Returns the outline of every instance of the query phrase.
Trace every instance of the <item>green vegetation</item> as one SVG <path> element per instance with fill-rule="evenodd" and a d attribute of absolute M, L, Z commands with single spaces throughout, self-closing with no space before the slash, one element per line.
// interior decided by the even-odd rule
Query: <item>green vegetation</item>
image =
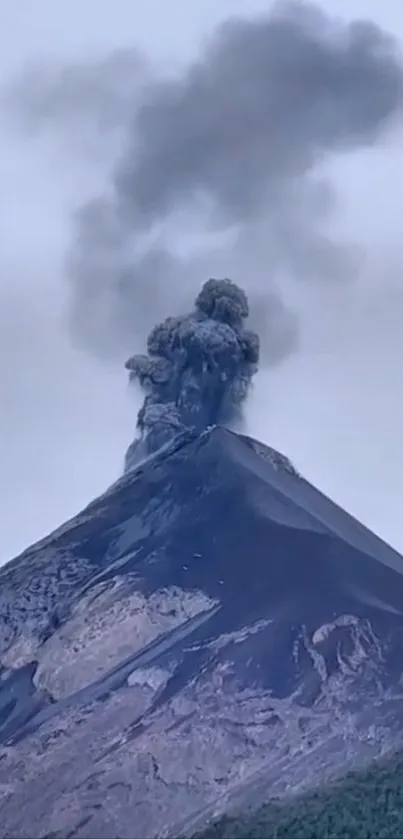
<path fill-rule="evenodd" d="M 255 813 L 241 818 L 226 817 L 212 825 L 200 835 L 199 839 L 282 839 L 403 839 L 403 753 L 399 753 L 385 761 L 373 763 L 368 770 L 348 774 L 338 782 L 312 793 L 302 795 L 282 803 L 277 800 L 266 805 Z"/>

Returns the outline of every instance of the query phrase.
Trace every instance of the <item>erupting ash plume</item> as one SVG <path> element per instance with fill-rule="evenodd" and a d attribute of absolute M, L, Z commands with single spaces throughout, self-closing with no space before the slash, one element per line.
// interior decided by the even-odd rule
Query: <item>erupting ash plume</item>
<path fill-rule="evenodd" d="M 234 424 L 240 419 L 242 406 L 259 360 L 259 336 L 244 327 L 249 313 L 248 301 L 245 292 L 229 279 L 210 279 L 205 283 L 196 299 L 194 311 L 190 314 L 168 318 L 150 331 L 147 343 L 148 355 L 134 355 L 125 363 L 131 379 L 139 382 L 144 394 L 144 401 L 138 415 L 137 427 L 140 435 L 131 445 L 126 454 L 125 471 L 130 470 L 140 459 L 154 451 L 178 433 L 190 428 L 200 432 L 212 424 Z"/>
<path fill-rule="evenodd" d="M 401 110 L 403 99 L 403 71 L 398 44 L 375 24 L 363 19 L 349 23 L 334 19 L 312 3 L 280 2 L 266 15 L 230 20 L 219 25 L 198 56 L 169 76 L 155 72 L 146 59 L 123 51 L 100 63 L 67 67 L 52 83 L 49 74 L 27 73 L 8 98 L 24 116 L 30 131 L 41 126 L 83 134 L 94 116 L 94 131 L 111 151 L 106 184 L 78 210 L 65 267 L 70 286 L 70 327 L 75 340 L 102 359 L 121 360 L 137 349 L 152 325 L 163 320 L 167 312 L 187 311 L 204 277 L 245 277 L 251 312 L 250 321 L 261 337 L 260 364 L 275 365 L 296 349 L 298 334 L 290 307 L 294 281 L 342 282 L 357 275 L 357 243 L 334 240 L 328 226 L 336 204 L 334 187 L 326 178 L 326 165 L 335 158 L 376 144 Z M 244 293 L 227 281 L 209 281 L 203 288 L 190 315 L 166 320 L 150 331 L 147 356 L 133 356 L 126 365 L 146 395 L 138 420 L 139 438 L 127 453 L 126 468 L 184 427 L 204 428 L 210 423 L 235 422 L 260 355 L 258 337 L 243 328 L 249 307 Z"/>

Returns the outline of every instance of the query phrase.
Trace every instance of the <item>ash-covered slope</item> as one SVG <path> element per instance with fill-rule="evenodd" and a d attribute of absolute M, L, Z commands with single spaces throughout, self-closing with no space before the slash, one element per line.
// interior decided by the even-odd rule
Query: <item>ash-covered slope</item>
<path fill-rule="evenodd" d="M 299 476 L 285 457 L 257 442 L 216 426 L 199 435 L 186 433 L 130 472 L 74 519 L 0 570 L 1 671 L 0 833 L 1 837 L 120 837 L 177 835 L 179 830 L 192 830 L 216 812 L 319 782 L 331 774 L 394 747 L 402 741 L 403 597 L 403 559 Z"/>

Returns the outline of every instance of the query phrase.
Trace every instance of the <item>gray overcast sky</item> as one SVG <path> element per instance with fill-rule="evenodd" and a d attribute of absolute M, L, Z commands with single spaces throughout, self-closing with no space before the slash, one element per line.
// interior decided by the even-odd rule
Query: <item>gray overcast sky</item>
<path fill-rule="evenodd" d="M 131 438 L 137 408 L 127 394 L 125 371 L 118 366 L 105 368 L 72 346 L 65 324 L 65 290 L 60 264 L 68 241 L 71 210 L 90 188 L 91 177 L 77 164 L 63 165 L 44 143 L 17 139 L 7 127 L 0 134 L 0 175 L 2 187 L 0 222 L 0 499 L 0 564 L 54 527 L 105 488 L 121 471 L 125 449 Z M 311 288 L 294 301 L 301 315 L 302 339 L 300 352 L 269 375 L 260 373 L 248 410 L 249 432 L 287 452 L 307 477 L 399 549 L 403 550 L 403 448 L 401 444 L 403 321 L 401 206 L 403 193 L 403 161 L 398 146 L 399 139 L 382 150 L 360 154 L 333 167 L 340 198 L 338 228 L 365 247 L 369 267 L 356 287 L 323 292 Z M 155 60 L 173 61 L 192 57 L 200 41 L 222 17 L 267 9 L 267 3 L 250 0 L 204 0 L 196 4 L 183 0 L 150 0 L 144 5 L 123 0 L 70 0 L 53 4 L 40 0 L 3 0 L 0 11 L 0 72 L 3 79 L 19 70 L 29 59 L 50 55 L 72 61 L 106 53 L 115 48 L 138 45 Z M 383 24 L 403 39 L 403 7 L 400 0 L 329 0 L 321 5 L 348 18 L 361 14 Z"/>

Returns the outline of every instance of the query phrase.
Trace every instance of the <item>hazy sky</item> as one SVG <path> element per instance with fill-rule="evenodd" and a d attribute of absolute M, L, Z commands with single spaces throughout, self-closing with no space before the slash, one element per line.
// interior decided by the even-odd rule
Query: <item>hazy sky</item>
<path fill-rule="evenodd" d="M 6 126 L 0 133 L 1 212 L 0 217 L 0 563 L 6 560 L 60 523 L 106 487 L 120 473 L 135 421 L 136 406 L 127 391 L 125 370 L 119 365 L 106 367 L 73 346 L 65 323 L 66 290 L 61 263 L 69 239 L 71 210 L 91 191 L 92 182 L 102 175 L 102 160 L 89 171 L 78 159 L 64 157 L 43 140 L 27 141 Z M 357 154 L 332 169 L 340 200 L 337 227 L 365 248 L 367 268 L 355 286 L 331 291 L 305 287 L 293 302 L 299 311 L 302 334 L 300 352 L 271 373 L 259 375 L 248 410 L 248 431 L 286 452 L 307 477 L 395 546 L 403 551 L 403 448 L 401 444 L 403 323 L 401 204 L 403 192 L 403 161 L 398 148 L 401 136 L 378 151 Z M 174 61 L 190 58 L 215 22 L 231 13 L 249 13 L 267 8 L 267 3 L 249 0 L 206 0 L 199 2 L 148 0 L 148 4 L 134 4 L 126 0 L 74 0 L 50 4 L 41 0 L 4 0 L 0 12 L 0 77 L 11 77 L 31 59 L 51 56 L 73 61 L 106 54 L 116 48 L 138 45 L 155 60 Z M 400 0 L 329 0 L 321 5 L 348 18 L 360 14 L 380 22 L 403 39 L 403 8 Z"/>

